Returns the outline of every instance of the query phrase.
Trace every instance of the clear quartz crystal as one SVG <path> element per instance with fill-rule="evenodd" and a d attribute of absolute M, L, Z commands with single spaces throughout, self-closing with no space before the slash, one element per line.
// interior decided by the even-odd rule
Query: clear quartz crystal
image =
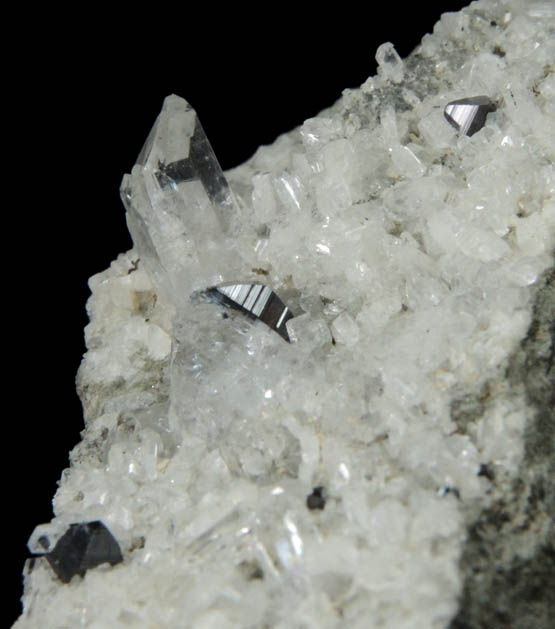
<path fill-rule="evenodd" d="M 169 298 L 180 301 L 193 290 L 212 284 L 240 269 L 240 260 L 230 236 L 238 237 L 238 210 L 231 191 L 194 110 L 183 98 L 173 95 L 166 98 L 161 112 L 150 133 L 130 175 L 124 175 L 121 187 L 121 196 L 127 211 L 126 217 L 136 250 L 159 290 Z M 220 265 L 216 268 L 211 262 L 218 255 Z"/>
<path fill-rule="evenodd" d="M 348 346 L 353 346 L 359 341 L 359 329 L 356 323 L 348 313 L 341 313 L 333 322 L 331 328 L 335 339 L 339 342 Z"/>
<path fill-rule="evenodd" d="M 323 346 L 332 341 L 332 337 L 328 326 L 324 319 L 316 319 L 307 313 L 289 320 L 287 324 L 287 328 L 291 341 L 298 344 L 304 351 L 310 351 Z"/>
<path fill-rule="evenodd" d="M 378 72 L 383 75 L 386 79 L 390 80 L 394 83 L 399 83 L 403 80 L 404 72 L 403 62 L 393 45 L 389 42 L 380 45 L 376 53 L 376 60 L 378 64 Z"/>

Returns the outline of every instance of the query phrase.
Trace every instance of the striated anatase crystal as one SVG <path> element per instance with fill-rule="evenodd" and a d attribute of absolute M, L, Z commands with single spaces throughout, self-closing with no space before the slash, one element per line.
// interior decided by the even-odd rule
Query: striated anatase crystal
<path fill-rule="evenodd" d="M 215 287 L 209 290 L 208 293 L 221 299 L 225 304 L 243 311 L 252 317 L 260 320 L 280 334 L 285 340 L 289 341 L 289 337 L 286 324 L 293 316 L 290 310 L 270 288 L 261 284 L 235 284 L 231 285 Z"/>
<path fill-rule="evenodd" d="M 486 96 L 478 96 L 454 101 L 447 104 L 444 110 L 444 115 L 447 121 L 462 135 L 472 136 L 480 130 L 485 124 L 488 113 L 494 112 L 496 108 L 493 102 Z"/>

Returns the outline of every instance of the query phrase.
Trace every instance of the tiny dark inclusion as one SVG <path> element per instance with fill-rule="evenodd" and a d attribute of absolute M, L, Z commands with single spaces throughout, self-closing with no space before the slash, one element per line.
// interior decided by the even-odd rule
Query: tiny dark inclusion
<path fill-rule="evenodd" d="M 325 506 L 326 501 L 323 495 L 324 487 L 320 486 L 316 486 L 313 490 L 311 494 L 307 496 L 306 503 L 308 509 L 311 510 L 317 510 L 315 509 L 323 510 Z"/>

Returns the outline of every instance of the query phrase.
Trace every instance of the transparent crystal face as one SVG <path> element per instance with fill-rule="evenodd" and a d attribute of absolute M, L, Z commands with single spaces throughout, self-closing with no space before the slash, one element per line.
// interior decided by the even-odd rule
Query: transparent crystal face
<path fill-rule="evenodd" d="M 229 238 L 232 232 L 235 239 L 239 234 L 238 211 L 230 189 L 195 112 L 184 99 L 174 95 L 167 98 L 131 173 L 122 179 L 121 196 L 127 211 L 127 219 L 137 252 L 153 277 L 158 288 L 169 299 L 182 304 L 186 294 L 196 288 L 216 283 L 226 276 L 224 270 L 240 269 L 241 260 Z M 216 268 L 207 270 L 204 260 L 212 249 L 220 249 L 222 271 Z"/>

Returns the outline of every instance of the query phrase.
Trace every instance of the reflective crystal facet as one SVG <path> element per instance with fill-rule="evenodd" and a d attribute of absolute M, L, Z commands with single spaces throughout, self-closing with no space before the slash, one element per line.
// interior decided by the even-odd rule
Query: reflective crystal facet
<path fill-rule="evenodd" d="M 46 555 L 49 563 L 62 582 L 67 583 L 77 574 L 83 576 L 87 570 L 104 563 L 117 564 L 123 560 L 119 544 L 103 523 L 99 521 L 84 523 L 74 523 L 58 541 L 52 551 Z"/>
<path fill-rule="evenodd" d="M 289 342 L 289 337 L 286 326 L 287 321 L 294 316 L 289 309 L 270 288 L 262 284 L 235 284 L 215 287 L 208 290 L 208 294 L 216 298 L 223 303 L 227 305 L 243 311 L 253 318 L 259 319 L 278 333 Z"/>
<path fill-rule="evenodd" d="M 444 109 L 444 115 L 447 121 L 462 135 L 471 136 L 480 130 L 485 124 L 487 114 L 493 112 L 496 108 L 492 101 L 486 96 L 479 96 L 466 98 L 450 102 Z"/>

